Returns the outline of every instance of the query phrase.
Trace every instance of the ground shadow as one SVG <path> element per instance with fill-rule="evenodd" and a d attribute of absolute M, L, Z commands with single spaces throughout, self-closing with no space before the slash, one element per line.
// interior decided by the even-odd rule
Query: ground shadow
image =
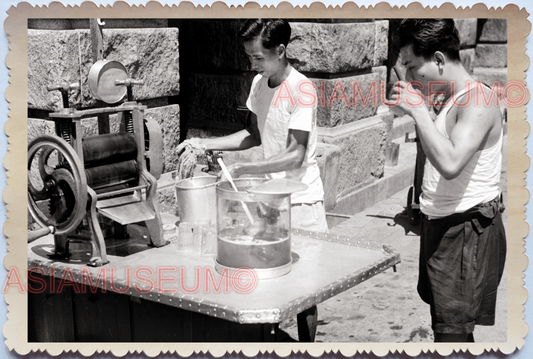
<path fill-rule="evenodd" d="M 393 226 L 399 225 L 403 227 L 405 231 L 405 235 L 412 233 L 416 235 L 420 235 L 420 220 L 412 220 L 408 214 L 405 208 L 403 212 L 398 213 L 393 217 L 389 216 L 377 215 L 367 215 L 368 217 L 388 219 L 394 220 L 386 225 Z"/>

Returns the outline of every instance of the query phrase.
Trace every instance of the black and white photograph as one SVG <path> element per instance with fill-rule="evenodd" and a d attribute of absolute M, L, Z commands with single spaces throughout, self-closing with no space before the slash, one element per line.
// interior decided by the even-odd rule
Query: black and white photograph
<path fill-rule="evenodd" d="M 527 298 L 527 292 L 517 280 L 523 271 L 523 209 L 507 184 L 525 171 L 522 165 L 508 165 L 510 139 L 529 94 L 512 64 L 526 56 L 510 34 L 525 18 L 515 9 L 473 12 L 449 11 L 444 16 L 408 16 L 391 8 L 378 18 L 375 13 L 337 17 L 324 10 L 324 16 L 295 16 L 299 12 L 256 12 L 200 16 L 160 9 L 158 17 L 137 11 L 130 16 L 95 11 L 39 15 L 25 14 L 27 107 L 18 109 L 27 116 L 27 141 L 20 162 L 27 161 L 26 223 L 27 243 L 19 244 L 28 266 L 12 270 L 6 284 L 13 294 L 17 289 L 16 277 L 25 277 L 24 348 L 46 348 L 47 343 L 61 343 L 72 349 L 82 342 L 106 349 L 105 343 L 166 343 L 201 343 L 200 348 L 211 350 L 210 343 L 261 343 L 258 349 L 298 345 L 351 345 L 383 355 L 394 349 L 465 348 L 481 351 L 502 348 L 510 352 L 522 345 L 527 326 L 522 317 L 523 307 L 509 297 Z"/>

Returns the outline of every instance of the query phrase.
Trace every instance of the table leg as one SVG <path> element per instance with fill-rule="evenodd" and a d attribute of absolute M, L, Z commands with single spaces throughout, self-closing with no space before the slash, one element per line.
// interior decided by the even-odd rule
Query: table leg
<path fill-rule="evenodd" d="M 297 315 L 298 338 L 300 342 L 314 342 L 317 329 L 317 321 L 318 313 L 317 308 L 318 307 L 314 306 L 305 310 Z"/>

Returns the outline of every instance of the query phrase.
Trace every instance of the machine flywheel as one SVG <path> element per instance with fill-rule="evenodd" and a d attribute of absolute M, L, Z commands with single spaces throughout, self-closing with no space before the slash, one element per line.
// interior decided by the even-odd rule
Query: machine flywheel
<path fill-rule="evenodd" d="M 82 163 L 75 151 L 66 141 L 59 137 L 47 135 L 42 135 L 31 142 L 28 147 L 28 208 L 31 215 L 42 227 L 53 226 L 56 234 L 64 234 L 72 231 L 77 228 L 86 214 L 87 200 L 87 183 Z"/>

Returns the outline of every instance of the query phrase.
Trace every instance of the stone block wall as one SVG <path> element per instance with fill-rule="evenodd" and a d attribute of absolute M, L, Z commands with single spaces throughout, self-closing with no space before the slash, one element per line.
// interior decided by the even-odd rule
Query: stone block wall
<path fill-rule="evenodd" d="M 478 22 L 477 33 L 478 37 L 475 49 L 475 58 L 473 74 L 477 80 L 484 82 L 492 86 L 495 81 L 499 82 L 503 86 L 507 80 L 507 19 L 480 19 Z"/>

